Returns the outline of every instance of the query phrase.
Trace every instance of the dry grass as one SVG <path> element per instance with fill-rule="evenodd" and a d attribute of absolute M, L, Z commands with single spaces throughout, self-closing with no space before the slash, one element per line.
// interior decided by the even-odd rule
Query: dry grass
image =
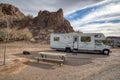
<path fill-rule="evenodd" d="M 7 50 L 6 55 L 8 56 L 12 54 L 16 54 L 21 53 L 24 51 L 35 51 L 46 50 L 50 50 L 50 49 L 49 45 L 45 44 L 37 43 L 33 44 L 35 43 L 31 43 L 27 41 L 16 41 L 18 42 L 7 43 Z M 3 56 L 5 43 L 1 43 L 0 46 L 0 58 L 4 57 Z"/>
<path fill-rule="evenodd" d="M 15 73 L 17 70 L 17 72 L 25 66 L 24 61 L 25 63 L 30 60 L 22 58 L 21 58 L 17 56 L 17 60 L 16 57 L 12 57 L 16 54 L 22 54 L 23 51 L 37 51 L 46 50 L 50 50 L 50 48 L 48 44 L 33 43 L 31 43 L 27 41 L 19 41 L 15 42 L 7 43 L 6 58 L 6 64 L 8 65 L 0 67 L 0 72 L 3 73 L 13 73 L 11 72 Z M 6 43 L 0 43 L 0 62 L 1 60 L 0 64 L 2 65 L 3 61 L 2 63 L 4 50 L 5 44 Z M 20 59 L 22 60 L 19 60 Z"/>
<path fill-rule="evenodd" d="M 30 40 L 32 38 L 32 34 L 29 30 L 28 28 L 21 29 L 15 28 L 9 29 L 9 30 L 6 28 L 2 29 L 0 29 L 0 34 L 1 36 L 5 36 L 4 37 L 3 38 L 4 41 L 4 38 L 5 37 L 6 37 L 7 34 L 9 34 L 9 38 L 8 36 L 9 40 L 13 40 L 15 40 L 13 41 L 18 40 Z"/>
<path fill-rule="evenodd" d="M 10 60 L 6 62 L 6 65 L 2 65 L 0 68 L 0 74 L 7 74 L 5 73 L 10 74 L 15 74 L 22 70 L 22 69 L 26 67 L 27 66 L 23 63 L 26 63 L 30 61 L 27 59 L 19 59 L 21 58 L 16 59 L 12 58 L 14 59 L 10 59 Z"/>

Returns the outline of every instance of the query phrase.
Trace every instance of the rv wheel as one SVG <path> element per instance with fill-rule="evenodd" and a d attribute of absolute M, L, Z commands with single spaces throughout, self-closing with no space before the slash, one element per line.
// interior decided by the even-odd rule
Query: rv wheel
<path fill-rule="evenodd" d="M 72 52 L 71 51 L 71 49 L 70 48 L 66 48 L 65 52 L 66 51 L 68 53 Z"/>
<path fill-rule="evenodd" d="M 109 51 L 110 50 L 106 49 L 104 51 L 103 49 L 103 54 L 108 55 L 109 55 Z"/>

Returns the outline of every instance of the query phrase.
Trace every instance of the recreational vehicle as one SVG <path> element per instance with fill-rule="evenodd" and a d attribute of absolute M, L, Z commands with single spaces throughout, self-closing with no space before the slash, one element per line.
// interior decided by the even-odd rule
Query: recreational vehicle
<path fill-rule="evenodd" d="M 98 52 L 103 53 L 109 55 L 110 51 L 110 46 L 103 44 L 103 43 L 102 41 L 106 39 L 104 35 L 105 34 L 99 33 L 52 33 L 50 37 L 50 47 L 57 50 L 63 50 L 67 52 L 75 51 L 86 52 Z"/>

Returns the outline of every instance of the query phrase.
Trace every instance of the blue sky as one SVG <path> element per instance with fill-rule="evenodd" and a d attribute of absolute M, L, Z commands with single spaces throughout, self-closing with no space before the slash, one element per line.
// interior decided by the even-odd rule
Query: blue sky
<path fill-rule="evenodd" d="M 14 5 L 20 9 L 24 14 L 29 15 L 29 14 L 35 16 L 36 16 L 39 11 L 42 10 L 56 11 L 60 8 L 62 8 L 64 12 L 64 17 L 68 20 L 69 20 L 74 29 L 75 30 L 79 30 L 85 33 L 103 33 L 107 36 L 120 36 L 120 4 L 120 0 L 50 0 L 52 1 L 44 0 L 0 0 L 0 3 L 9 3 Z"/>

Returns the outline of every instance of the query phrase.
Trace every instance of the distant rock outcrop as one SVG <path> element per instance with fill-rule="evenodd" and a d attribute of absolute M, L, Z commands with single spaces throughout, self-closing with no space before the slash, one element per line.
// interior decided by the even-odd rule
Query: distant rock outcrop
<path fill-rule="evenodd" d="M 5 4 L 1 3 L 0 6 L 0 17 L 6 15 L 13 16 L 17 18 L 25 17 L 24 16 L 24 14 L 23 13 L 19 11 L 19 9 L 14 6 L 9 4 Z"/>
<path fill-rule="evenodd" d="M 11 28 L 16 28 L 21 29 L 28 28 L 32 34 L 33 36 L 34 41 L 42 42 L 45 41 L 49 42 L 50 34 L 53 33 L 65 33 L 74 32 L 74 31 L 69 22 L 69 21 L 64 18 L 63 11 L 64 10 L 60 9 L 59 10 L 55 12 L 51 12 L 44 10 L 46 11 L 40 11 L 36 17 L 29 16 L 25 16 L 21 11 L 20 13 L 20 10 L 14 6 L 9 4 L 5 4 L 1 3 L 0 6 L 0 29 L 5 28 L 7 24 L 6 22 L 6 18 L 5 18 L 6 16 L 8 20 L 9 18 L 9 24 Z"/>
<path fill-rule="evenodd" d="M 0 28 L 5 28 L 6 26 L 7 25 L 6 20 L 9 20 L 9 22 L 11 27 L 14 27 L 15 26 L 16 27 L 16 24 L 19 24 L 19 22 L 18 21 L 22 20 L 23 18 L 25 18 L 25 15 L 22 12 L 20 12 L 20 10 L 14 6 L 10 4 L 4 4 L 2 3 L 0 4 Z M 19 26 L 21 26 L 21 24 Z M 16 22 L 17 21 L 17 22 Z M 18 23 L 17 22 L 18 22 Z"/>
<path fill-rule="evenodd" d="M 63 11 L 64 10 L 60 9 L 56 12 L 42 11 L 39 12 L 37 17 L 34 18 L 32 22 L 32 24 L 30 28 L 30 29 L 33 34 L 34 38 L 37 40 L 49 40 L 50 33 L 65 33 L 74 32 L 74 31 L 69 22 L 69 21 L 66 20 L 63 15 Z"/>

